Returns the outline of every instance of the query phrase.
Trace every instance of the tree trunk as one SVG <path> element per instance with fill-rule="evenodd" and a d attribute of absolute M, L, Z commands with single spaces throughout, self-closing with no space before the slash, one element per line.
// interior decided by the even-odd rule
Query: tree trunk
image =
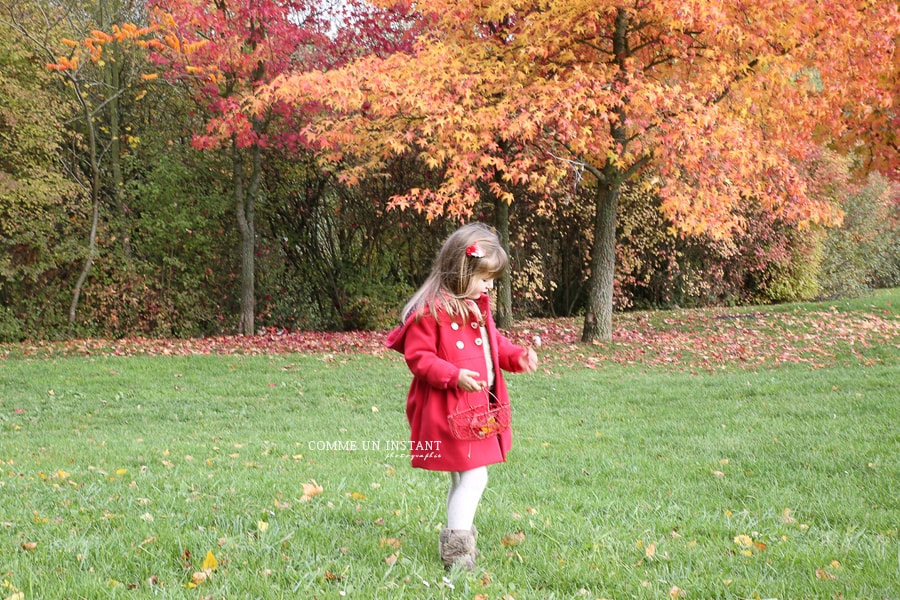
<path fill-rule="evenodd" d="M 581 341 L 587 343 L 598 341 L 609 341 L 612 337 L 612 323 L 615 258 L 617 208 L 621 185 L 613 178 L 612 183 L 598 182 L 593 230 L 593 241 L 591 255 L 591 269 L 589 281 L 589 292 L 583 331 Z"/>
<path fill-rule="evenodd" d="M 124 194 L 124 186 L 122 170 L 122 161 L 119 95 L 121 83 L 121 72 L 118 43 L 113 46 L 113 60 L 108 63 L 108 83 L 113 94 L 109 102 L 110 132 L 110 159 L 112 195 L 121 220 L 121 241 L 123 253 L 126 262 L 130 263 L 132 257 L 130 220 L 128 211 L 123 198 Z"/>
<path fill-rule="evenodd" d="M 255 331 L 255 237 L 254 208 L 255 196 L 258 191 L 260 172 L 260 151 L 258 147 L 253 149 L 253 167 L 251 172 L 249 185 L 245 190 L 245 177 L 242 154 L 234 139 L 232 145 L 234 198 L 241 243 L 240 253 L 241 259 L 240 290 L 240 315 L 238 327 L 238 333 L 242 335 L 253 335 Z"/>
<path fill-rule="evenodd" d="M 508 329 L 513 325 L 511 290 L 511 276 L 509 267 L 504 273 L 500 281 L 496 295 L 497 308 L 496 313 L 496 326 L 501 329 Z M 510 253 L 509 230 L 509 204 L 503 200 L 498 198 L 495 203 L 495 226 L 502 246 L 509 256 Z"/>
<path fill-rule="evenodd" d="M 624 173 L 608 159 L 601 173 L 593 168 L 589 169 L 597 178 L 596 202 L 593 229 L 593 241 L 591 255 L 591 269 L 585 320 L 581 342 L 608 341 L 612 339 L 612 324 L 616 239 L 617 207 L 622 185 L 637 169 L 637 164 Z M 627 82 L 626 74 L 628 70 L 625 60 L 629 53 L 627 42 L 627 33 L 630 16 L 627 10 L 619 7 L 613 33 L 613 49 L 619 69 L 616 79 L 624 86 Z M 618 155 L 624 156 L 628 143 L 626 109 L 627 101 L 615 109 L 616 119 L 610 121 L 611 136 L 616 143 Z"/>
<path fill-rule="evenodd" d="M 78 306 L 82 289 L 91 269 L 96 256 L 97 248 L 97 238 L 101 197 L 101 177 L 97 147 L 96 128 L 93 119 L 93 115 L 87 103 L 84 92 L 77 79 L 71 79 L 75 96 L 80 106 L 84 119 L 88 139 L 89 165 L 91 173 L 91 180 L 90 185 L 92 209 L 92 220 L 88 243 L 88 252 L 84 265 L 75 285 L 69 313 L 69 326 L 75 323 Z"/>

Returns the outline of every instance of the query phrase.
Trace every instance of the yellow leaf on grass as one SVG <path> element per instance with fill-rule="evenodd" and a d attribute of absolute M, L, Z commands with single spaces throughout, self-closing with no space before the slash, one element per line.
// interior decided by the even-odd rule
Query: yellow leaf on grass
<path fill-rule="evenodd" d="M 749 548 L 753 546 L 753 541 L 751 537 L 746 535 L 741 535 L 735 536 L 734 540 L 735 544 L 736 544 L 744 548 Z"/>
<path fill-rule="evenodd" d="M 831 580 L 835 579 L 835 576 L 824 569 L 817 569 L 815 572 L 816 578 L 820 580 Z"/>
<path fill-rule="evenodd" d="M 218 561 L 210 549 L 207 554 L 202 564 L 202 569 L 205 571 L 215 571 L 218 566 Z"/>
<path fill-rule="evenodd" d="M 656 552 L 656 548 L 655 544 L 651 543 L 646 546 L 645 551 L 645 556 L 649 559 L 653 559 L 655 556 Z"/>

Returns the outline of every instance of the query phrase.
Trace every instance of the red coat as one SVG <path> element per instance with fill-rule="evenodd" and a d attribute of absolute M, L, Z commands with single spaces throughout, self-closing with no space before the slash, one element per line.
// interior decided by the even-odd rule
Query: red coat
<path fill-rule="evenodd" d="M 386 341 L 387 346 L 403 354 L 413 377 L 407 400 L 406 412 L 410 427 L 410 454 L 413 467 L 443 471 L 464 471 L 505 460 L 512 443 L 512 434 L 509 429 L 498 435 L 476 441 L 461 441 L 451 437 L 447 415 L 472 405 L 488 403 L 487 393 L 468 393 L 458 389 L 459 371 L 464 368 L 478 372 L 483 380 L 487 378 L 487 369 L 478 322 L 470 316 L 452 318 L 440 310 L 436 318 L 427 312 L 418 319 L 414 316 L 389 334 Z M 508 404 L 509 398 L 501 370 L 519 372 L 523 369 L 519 363 L 528 350 L 514 344 L 498 332 L 490 313 L 490 298 L 485 294 L 476 302 L 484 316 L 495 372 L 494 391 L 499 402 Z"/>

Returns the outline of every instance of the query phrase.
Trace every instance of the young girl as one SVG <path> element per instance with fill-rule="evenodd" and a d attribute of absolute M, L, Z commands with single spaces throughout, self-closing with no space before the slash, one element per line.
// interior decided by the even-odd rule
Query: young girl
<path fill-rule="evenodd" d="M 475 569 L 476 546 L 474 516 L 488 479 L 486 465 L 504 461 L 513 437 L 503 418 L 481 423 L 474 435 L 464 435 L 450 426 L 449 419 L 469 407 L 484 408 L 502 406 L 508 410 L 509 398 L 501 371 L 534 372 L 537 366 L 537 356 L 533 349 L 516 346 L 499 333 L 491 317 L 489 292 L 493 287 L 493 281 L 505 271 L 509 260 L 496 235 L 485 225 L 473 223 L 461 227 L 446 240 L 438 253 L 430 276 L 403 308 L 403 324 L 388 335 L 387 346 L 403 354 L 413 377 L 407 400 L 406 412 L 410 427 L 411 462 L 413 467 L 451 473 L 447 503 L 447 525 L 439 535 L 439 550 L 442 561 L 449 568 L 456 564 L 468 570 Z"/>

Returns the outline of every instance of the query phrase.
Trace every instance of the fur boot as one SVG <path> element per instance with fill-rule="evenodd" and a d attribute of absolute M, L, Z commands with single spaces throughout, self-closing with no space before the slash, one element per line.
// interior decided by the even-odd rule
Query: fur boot
<path fill-rule="evenodd" d="M 470 530 L 453 530 L 445 528 L 441 532 L 439 538 L 439 548 L 441 559 L 447 569 L 451 569 L 455 564 L 468 571 L 475 570 L 475 558 L 477 554 L 476 545 L 476 533 L 474 529 Z"/>

